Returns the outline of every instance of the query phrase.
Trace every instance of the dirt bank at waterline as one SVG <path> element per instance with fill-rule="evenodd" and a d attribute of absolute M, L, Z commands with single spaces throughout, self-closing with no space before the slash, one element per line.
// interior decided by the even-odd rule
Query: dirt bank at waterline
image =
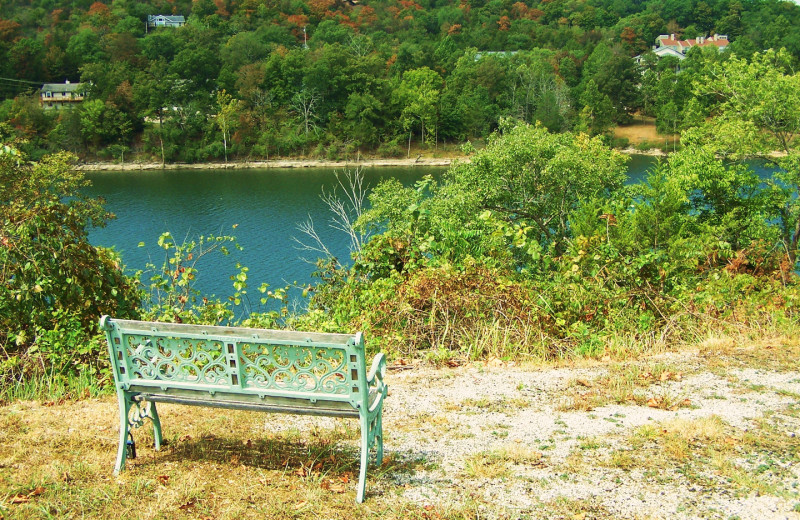
<path fill-rule="evenodd" d="M 115 163 L 87 163 L 78 165 L 77 169 L 84 171 L 119 171 L 156 170 L 166 169 L 171 170 L 187 170 L 191 169 L 204 170 L 233 169 L 305 168 L 319 168 L 352 169 L 359 167 L 412 167 L 416 166 L 427 167 L 447 167 L 456 160 L 468 162 L 468 158 L 453 159 L 449 158 L 420 158 L 418 159 L 372 159 L 355 162 L 348 161 L 305 160 L 299 159 L 218 163 L 173 163 L 164 165 L 156 162 L 119 164 Z"/>

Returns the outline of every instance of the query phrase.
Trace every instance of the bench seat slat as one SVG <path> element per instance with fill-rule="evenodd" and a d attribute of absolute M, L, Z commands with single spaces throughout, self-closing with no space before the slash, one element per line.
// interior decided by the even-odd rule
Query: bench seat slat
<path fill-rule="evenodd" d="M 135 399 L 184 405 L 212 407 L 217 408 L 293 414 L 325 416 L 348 418 L 359 418 L 359 411 L 351 407 L 341 408 L 326 406 L 334 403 L 324 403 L 319 406 L 312 405 L 307 401 L 298 401 L 292 405 L 280 404 L 260 404 L 246 401 L 220 400 L 185 397 L 161 394 L 139 394 Z"/>
<path fill-rule="evenodd" d="M 305 343 L 312 343 L 319 346 L 327 346 L 331 347 L 344 346 L 353 341 L 353 335 L 347 334 L 306 332 L 248 328 L 240 327 L 227 327 L 207 325 L 197 325 L 161 323 L 148 322 L 132 320 L 115 320 L 114 323 L 118 325 L 119 329 L 123 334 L 136 333 L 161 335 L 166 334 L 177 337 L 184 337 L 193 339 L 202 334 L 210 339 L 218 339 L 223 341 L 227 339 L 237 339 L 246 341 L 267 342 L 272 344 L 301 345 Z"/>
<path fill-rule="evenodd" d="M 187 396 L 209 398 L 206 396 L 225 396 L 229 397 L 232 395 L 265 402 L 270 400 L 274 401 L 300 399 L 307 401 L 313 400 L 332 403 L 343 403 L 350 406 L 352 396 L 344 394 L 332 394 L 303 392 L 287 390 L 283 391 L 267 388 L 263 389 L 255 388 L 247 388 L 237 389 L 235 393 L 227 392 L 232 388 L 228 386 L 197 385 L 158 381 L 144 381 L 139 379 L 125 390 L 130 392 L 147 394 L 152 393 L 171 393 Z M 163 388 L 167 388 L 166 392 L 158 391 Z"/>

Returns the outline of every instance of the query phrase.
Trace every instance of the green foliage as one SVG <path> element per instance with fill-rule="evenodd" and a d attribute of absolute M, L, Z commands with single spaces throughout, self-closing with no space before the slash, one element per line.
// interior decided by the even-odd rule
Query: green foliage
<path fill-rule="evenodd" d="M 458 164 L 447 173 L 447 185 L 441 192 L 441 198 L 448 210 L 455 200 L 461 207 L 458 214 L 473 220 L 485 210 L 495 212 L 500 219 L 528 224 L 535 239 L 545 248 L 553 245 L 557 251 L 562 251 L 569 236 L 568 214 L 577 207 L 581 198 L 610 193 L 621 186 L 625 176 L 625 157 L 607 148 L 600 139 L 580 135 L 548 133 L 544 128 L 527 125 L 519 125 L 514 127 L 506 126 L 503 134 L 496 134 L 485 149 L 476 154 L 469 164 Z"/>
<path fill-rule="evenodd" d="M 232 235 L 214 235 L 202 236 L 177 243 L 169 232 L 165 232 L 158 239 L 158 246 L 164 250 L 164 262 L 159 266 L 149 263 L 145 272 L 138 275 L 147 277 L 146 284 L 147 296 L 141 312 L 143 319 L 168 322 L 211 324 L 239 323 L 244 326 L 271 328 L 278 328 L 288 315 L 288 287 L 269 290 L 267 283 L 257 288 L 261 295 L 256 302 L 252 301 L 248 292 L 249 268 L 235 262 L 235 272 L 230 276 L 233 292 L 224 300 L 212 295 L 204 295 L 195 286 L 202 262 L 207 262 L 216 255 L 227 257 L 231 255 L 231 251 L 241 249 Z"/>
<path fill-rule="evenodd" d="M 620 336 L 635 343 L 684 337 L 702 323 L 778 322 L 797 318 L 800 160 L 797 147 L 800 118 L 799 40 L 800 8 L 790 3 L 682 4 L 655 2 L 508 4 L 497 3 L 397 5 L 393 2 L 362 4 L 223 5 L 209 1 L 174 4 L 190 21 L 184 28 L 141 31 L 147 6 L 122 2 L 111 11 L 98 4 L 79 3 L 54 10 L 38 1 L 3 3 L 0 42 L 0 77 L 40 82 L 82 79 L 89 87 L 89 98 L 73 110 L 47 111 L 22 82 L 8 82 L 0 94 L 0 165 L 3 225 L 0 235 L 0 372 L 5 381 L 22 379 L 40 364 L 51 382 L 74 371 L 102 376 L 94 327 L 100 313 L 134 317 L 141 299 L 135 281 L 123 275 L 115 253 L 88 245 L 85 230 L 108 219 L 100 204 L 80 198 L 81 176 L 71 171 L 67 155 L 50 156 L 35 164 L 24 160 L 63 147 L 83 156 L 192 161 L 302 154 L 336 159 L 371 151 L 397 158 L 409 154 L 412 141 L 438 150 L 439 143 L 489 137 L 487 147 L 451 169 L 440 184 L 427 178 L 408 189 L 389 181 L 371 193 L 372 208 L 357 221 L 361 231 L 377 233 L 355 256 L 352 268 L 322 260 L 307 314 L 289 316 L 287 289 L 259 288 L 258 304 L 251 300 L 247 267 L 235 264 L 231 297 L 222 300 L 197 293 L 198 259 L 236 247 L 232 236 L 204 236 L 178 245 L 168 233 L 158 240 L 165 253 L 163 266 L 149 266 L 144 315 L 153 319 L 275 327 L 289 323 L 322 330 L 347 330 L 364 326 L 400 356 L 426 351 L 432 357 L 599 355 Z M 572 129 L 601 137 L 639 108 L 655 118 L 660 132 L 682 131 L 682 144 L 641 183 L 623 189 L 624 159 L 604 146 L 602 139 L 567 132 Z M 644 55 L 641 76 L 632 59 L 658 35 L 682 28 L 686 37 L 727 31 L 733 53 L 697 47 L 681 62 Z M 779 168 L 771 178 L 758 178 L 747 161 L 757 157 Z"/>
<path fill-rule="evenodd" d="M 109 217 L 99 201 L 84 198 L 79 191 L 85 182 L 82 174 L 72 169 L 73 157 L 67 154 L 50 155 L 37 163 L 28 162 L 18 154 L 0 152 L 0 212 L 2 224 L 0 231 L 0 350 L 5 369 L 0 375 L 6 384 L 9 378 L 19 379 L 38 366 L 60 373 L 83 369 L 87 364 L 96 367 L 99 345 L 91 339 L 101 314 L 112 314 L 123 317 L 134 315 L 140 298 L 135 281 L 124 275 L 117 255 L 109 250 L 95 247 L 88 243 L 87 231 L 90 226 L 103 226 Z"/>
<path fill-rule="evenodd" d="M 691 145 L 664 160 L 639 185 L 621 186 L 623 159 L 586 135 L 551 134 L 542 128 L 518 124 L 493 137 L 486 148 L 474 154 L 470 163 L 451 166 L 441 185 L 428 178 L 408 188 L 393 180 L 380 184 L 370 196 L 372 206 L 357 223 L 378 232 L 356 255 L 351 269 L 332 264 L 320 265 L 320 283 L 312 295 L 310 317 L 329 330 L 364 328 L 382 339 L 383 348 L 399 356 L 423 355 L 439 362 L 455 358 L 532 356 L 539 359 L 603 355 L 616 344 L 651 346 L 690 339 L 710 321 L 720 327 L 735 326 L 743 316 L 752 316 L 753 323 L 789 323 L 796 318 L 800 284 L 776 244 L 780 239 L 780 223 L 771 218 L 772 188 L 742 164 L 722 159 L 708 146 Z"/>
<path fill-rule="evenodd" d="M 657 34 L 682 33 L 683 39 L 718 33 L 730 36 L 729 49 L 745 60 L 758 49 L 785 48 L 790 59 L 800 58 L 800 37 L 788 28 L 800 25 L 800 7 L 790 3 L 703 3 L 697 7 L 656 1 L 580 4 L 545 2 L 398 3 L 394 0 L 373 5 L 346 2 L 216 3 L 209 0 L 171 3 L 165 11 L 189 17 L 184 28 L 145 28 L 146 16 L 161 9 L 158 4 L 80 2 L 55 8 L 46 1 L 4 1 L 0 30 L 0 76 L 9 79 L 0 90 L 0 98 L 28 105 L 17 117 L 0 114 L 30 140 L 27 150 L 32 158 L 65 146 L 82 157 L 103 158 L 102 148 L 116 144 L 128 146 L 139 161 L 158 158 L 164 162 L 264 158 L 286 155 L 342 156 L 342 148 L 353 145 L 362 153 L 398 154 L 398 146 L 409 154 L 409 142 L 436 149 L 443 143 L 485 137 L 498 128 L 501 117 L 512 117 L 556 131 L 582 130 L 603 135 L 611 124 L 628 122 L 637 109 L 655 117 L 660 130 L 674 132 L 689 116 L 695 123 L 700 112 L 689 108 L 691 85 L 714 85 L 702 79 L 708 64 L 723 63 L 729 55 L 714 48 L 693 48 L 679 66 L 672 60 L 644 54 L 643 76 L 632 58 L 651 47 Z M 68 79 L 90 86 L 79 129 L 43 114 L 36 95 L 38 85 Z M 243 102 L 222 132 L 222 147 L 211 143 L 221 108 L 215 97 L 222 91 Z"/>
<path fill-rule="evenodd" d="M 791 57 L 785 50 L 753 54 L 751 61 L 734 57 L 709 68 L 706 78 L 713 79 L 713 86 L 704 82 L 696 87 L 696 95 L 711 98 L 709 111 L 714 118 L 709 122 L 701 121 L 697 127 L 685 135 L 685 142 L 708 149 L 710 153 L 728 157 L 731 161 L 740 162 L 753 157 L 761 157 L 777 166 L 778 171 L 767 183 L 769 189 L 762 195 L 768 198 L 767 217 L 776 223 L 783 246 L 791 265 L 797 266 L 800 243 L 800 200 L 797 195 L 800 188 L 800 150 L 797 145 L 797 138 L 800 133 L 800 73 L 794 72 Z M 772 152 L 782 152 L 778 156 Z"/>

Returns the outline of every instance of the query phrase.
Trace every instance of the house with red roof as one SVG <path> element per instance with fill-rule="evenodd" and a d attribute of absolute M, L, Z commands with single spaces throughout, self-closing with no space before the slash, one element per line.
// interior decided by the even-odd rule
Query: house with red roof
<path fill-rule="evenodd" d="M 663 53 L 668 49 L 676 52 L 685 55 L 688 50 L 694 47 L 704 47 L 711 46 L 715 47 L 720 51 L 724 50 L 729 44 L 728 35 L 723 35 L 715 34 L 709 37 L 699 37 L 695 39 L 679 40 L 674 33 L 668 35 L 659 35 L 656 39 L 656 44 L 653 50 L 658 54 Z"/>

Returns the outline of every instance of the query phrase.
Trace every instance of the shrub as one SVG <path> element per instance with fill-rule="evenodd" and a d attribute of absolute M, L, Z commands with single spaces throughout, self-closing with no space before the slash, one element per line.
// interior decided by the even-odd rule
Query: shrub
<path fill-rule="evenodd" d="M 14 368 L 0 375 L 8 382 L 9 377 L 19 378 L 44 366 L 59 372 L 78 370 L 97 359 L 98 352 L 90 339 L 102 314 L 113 314 L 121 317 L 134 316 L 140 297 L 135 280 L 124 275 L 118 256 L 109 250 L 92 246 L 88 240 L 88 227 L 104 225 L 111 216 L 103 208 L 101 202 L 84 197 L 79 191 L 86 183 L 81 173 L 72 169 L 73 156 L 63 153 L 46 157 L 36 164 L 7 153 L 0 153 L 0 286 L 0 345 L 4 366 Z"/>

